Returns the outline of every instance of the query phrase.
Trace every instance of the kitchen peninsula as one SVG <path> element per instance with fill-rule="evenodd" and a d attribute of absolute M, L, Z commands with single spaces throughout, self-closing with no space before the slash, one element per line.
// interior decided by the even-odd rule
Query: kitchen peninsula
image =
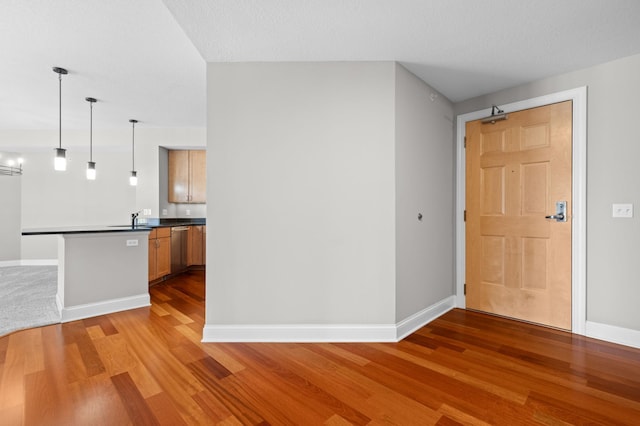
<path fill-rule="evenodd" d="M 151 305 L 148 289 L 148 234 L 153 229 L 143 226 L 88 226 L 86 227 L 69 227 L 22 230 L 22 236 L 59 234 L 58 247 L 58 284 L 56 301 L 61 314 L 61 323 L 114 312 L 142 307 Z"/>

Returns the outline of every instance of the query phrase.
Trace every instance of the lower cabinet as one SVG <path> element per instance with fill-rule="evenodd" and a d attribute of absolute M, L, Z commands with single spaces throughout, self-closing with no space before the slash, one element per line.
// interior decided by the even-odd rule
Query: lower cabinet
<path fill-rule="evenodd" d="M 149 234 L 149 281 L 153 281 L 166 275 L 169 275 L 171 271 L 171 228 L 167 227 L 155 228 Z"/>
<path fill-rule="evenodd" d="M 188 266 L 197 265 L 205 265 L 206 262 L 205 245 L 206 226 L 202 225 L 189 226 L 188 237 Z"/>
<path fill-rule="evenodd" d="M 170 274 L 171 274 L 171 227 L 159 227 L 151 230 L 149 234 L 149 238 L 148 242 L 149 246 L 149 283 Z M 206 262 L 206 225 L 194 225 L 188 227 L 187 236 L 187 266 L 203 266 Z"/>

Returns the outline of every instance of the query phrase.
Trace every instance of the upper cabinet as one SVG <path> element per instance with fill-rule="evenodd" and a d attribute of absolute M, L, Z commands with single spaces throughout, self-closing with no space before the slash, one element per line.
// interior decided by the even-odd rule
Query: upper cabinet
<path fill-rule="evenodd" d="M 206 150 L 168 150 L 168 177 L 169 181 L 168 196 L 169 203 L 206 203 Z"/>

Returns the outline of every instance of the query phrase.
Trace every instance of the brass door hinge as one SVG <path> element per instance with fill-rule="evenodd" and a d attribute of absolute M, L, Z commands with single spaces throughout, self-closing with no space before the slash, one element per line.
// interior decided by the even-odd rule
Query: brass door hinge
<path fill-rule="evenodd" d="M 463 218 L 464 222 L 466 222 L 467 214 L 466 210 L 464 210 Z"/>
<path fill-rule="evenodd" d="M 464 148 L 466 148 L 467 144 L 467 139 L 465 135 L 464 140 Z"/>
<path fill-rule="evenodd" d="M 467 291 L 467 286 L 465 282 L 464 287 L 464 291 L 463 289 L 464 295 L 466 295 Z"/>

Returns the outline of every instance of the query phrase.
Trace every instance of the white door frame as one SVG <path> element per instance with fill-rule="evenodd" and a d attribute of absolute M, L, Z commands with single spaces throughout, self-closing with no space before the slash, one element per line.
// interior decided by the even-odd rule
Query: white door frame
<path fill-rule="evenodd" d="M 587 86 L 499 106 L 507 113 L 537 107 L 569 100 L 573 101 L 572 192 L 572 333 L 586 335 L 586 151 L 587 129 L 587 88 Z M 465 177 L 466 163 L 464 143 L 467 122 L 476 120 L 490 115 L 490 108 L 457 116 L 456 161 L 456 306 L 464 309 L 466 305 L 466 298 L 464 294 L 465 272 L 465 228 L 464 219 L 466 182 Z"/>

